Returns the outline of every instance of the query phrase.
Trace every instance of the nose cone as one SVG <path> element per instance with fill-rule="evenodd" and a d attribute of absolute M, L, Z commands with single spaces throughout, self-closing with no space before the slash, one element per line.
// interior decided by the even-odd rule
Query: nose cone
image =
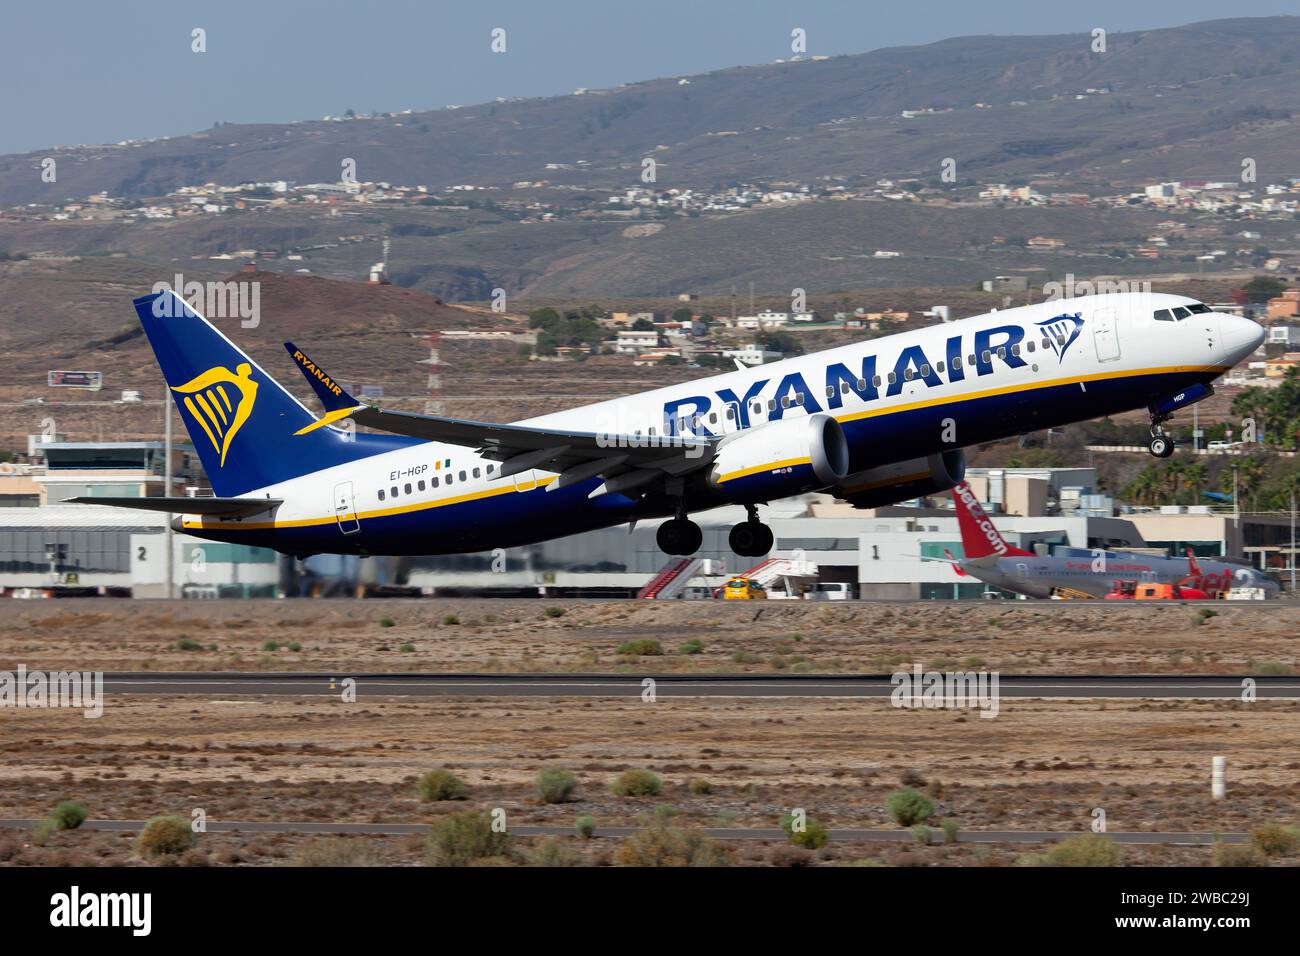
<path fill-rule="evenodd" d="M 1235 364 L 1250 354 L 1262 344 L 1266 334 L 1264 328 L 1257 323 L 1244 317 L 1227 314 L 1221 314 L 1219 318 L 1223 357 L 1225 364 Z"/>

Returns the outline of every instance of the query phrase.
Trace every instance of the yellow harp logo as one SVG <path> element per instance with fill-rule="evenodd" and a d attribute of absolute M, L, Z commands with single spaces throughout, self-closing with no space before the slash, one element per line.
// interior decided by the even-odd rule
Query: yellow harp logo
<path fill-rule="evenodd" d="M 185 396 L 183 404 L 203 430 L 220 456 L 220 463 L 223 468 L 233 438 L 250 416 L 259 384 L 251 379 L 251 367 L 249 363 L 240 363 L 234 373 L 221 366 L 209 369 L 185 384 L 171 389 Z"/>

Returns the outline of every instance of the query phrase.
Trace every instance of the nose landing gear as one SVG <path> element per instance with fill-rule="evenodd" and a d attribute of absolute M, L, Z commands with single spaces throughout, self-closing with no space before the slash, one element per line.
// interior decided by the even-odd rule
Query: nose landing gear
<path fill-rule="evenodd" d="M 1176 445 L 1172 437 L 1163 432 L 1162 424 L 1167 420 L 1167 416 L 1161 417 L 1152 416 L 1151 435 L 1148 445 L 1148 450 L 1151 455 L 1160 459 L 1168 458 L 1174 453 Z"/>

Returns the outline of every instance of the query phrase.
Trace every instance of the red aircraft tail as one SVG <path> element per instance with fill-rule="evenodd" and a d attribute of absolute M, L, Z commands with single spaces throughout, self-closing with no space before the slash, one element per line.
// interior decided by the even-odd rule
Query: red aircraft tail
<path fill-rule="evenodd" d="M 1002 537 L 966 482 L 961 482 L 952 489 L 964 551 L 967 558 L 1019 556 L 1033 556 L 1030 552 L 1013 547 Z"/>
<path fill-rule="evenodd" d="M 1199 578 L 1203 575 L 1201 569 L 1196 559 L 1192 548 L 1189 546 L 1185 549 L 1189 564 L 1189 575 L 1194 578 Z"/>

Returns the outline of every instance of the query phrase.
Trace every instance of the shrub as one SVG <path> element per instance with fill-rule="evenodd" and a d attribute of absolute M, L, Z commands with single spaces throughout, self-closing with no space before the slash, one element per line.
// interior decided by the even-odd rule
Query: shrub
<path fill-rule="evenodd" d="M 621 655 L 642 656 L 658 656 L 662 654 L 662 649 L 658 640 L 648 639 L 637 639 L 625 642 L 619 645 L 616 652 Z"/>
<path fill-rule="evenodd" d="M 393 619 L 388 617 L 383 617 L 379 622 L 380 627 L 385 628 L 390 628 L 396 625 Z"/>
<path fill-rule="evenodd" d="M 575 822 L 575 828 L 578 834 L 584 839 L 590 839 L 593 835 L 596 828 L 596 821 L 594 817 L 589 815 L 582 815 L 577 818 Z"/>
<path fill-rule="evenodd" d="M 50 818 L 56 825 L 58 829 L 75 829 L 81 826 L 87 817 L 87 812 L 81 804 L 73 800 L 65 800 L 59 802 L 54 809 Z"/>
<path fill-rule="evenodd" d="M 925 824 L 917 824 L 911 828 L 914 836 L 917 842 L 923 845 L 928 845 L 932 842 L 933 829 Z"/>
<path fill-rule="evenodd" d="M 1114 867 L 1120 864 L 1122 857 L 1122 849 L 1111 837 L 1096 833 L 1082 833 L 1063 840 L 1051 846 L 1044 854 L 1045 865 L 1059 867 Z"/>
<path fill-rule="evenodd" d="M 509 833 L 493 831 L 491 815 L 483 811 L 469 810 L 442 818 L 434 823 L 427 842 L 427 859 L 430 866 L 453 867 L 468 866 L 477 861 L 495 860 L 500 857 L 499 862 L 511 862 L 514 854 Z"/>
<path fill-rule="evenodd" d="M 1268 857 L 1288 856 L 1300 849 L 1300 829 L 1293 826 L 1284 826 L 1276 824 L 1267 824 L 1254 828 L 1251 832 L 1252 845 Z"/>
<path fill-rule="evenodd" d="M 537 774 L 536 786 L 538 799 L 545 803 L 564 803 L 578 784 L 578 778 L 563 767 L 543 767 Z"/>
<path fill-rule="evenodd" d="M 176 642 L 177 649 L 183 651 L 201 651 L 203 648 L 202 644 L 184 635 L 182 635 Z"/>
<path fill-rule="evenodd" d="M 565 609 L 560 607 L 555 607 L 554 606 L 546 608 L 545 612 L 546 616 L 552 618 L 557 618 L 563 616 L 565 613 Z"/>
<path fill-rule="evenodd" d="M 1292 669 L 1290 665 L 1281 662 L 1271 661 L 1255 663 L 1251 671 L 1256 675 L 1261 676 L 1288 676 L 1292 674 Z"/>
<path fill-rule="evenodd" d="M 927 780 L 924 775 L 914 769 L 907 769 L 900 777 L 900 782 L 903 786 L 916 788 L 923 787 L 927 784 Z"/>
<path fill-rule="evenodd" d="M 810 816 L 806 817 L 802 832 L 794 830 L 794 815 L 788 813 L 781 818 L 780 825 L 781 829 L 785 831 L 791 843 L 809 850 L 817 849 L 825 845 L 829 838 L 829 833 L 822 824 Z"/>
<path fill-rule="evenodd" d="M 448 614 L 442 619 L 442 623 L 449 626 L 458 625 L 460 624 L 460 620 L 458 616 L 453 614 Z"/>
<path fill-rule="evenodd" d="M 182 854 L 192 846 L 195 839 L 190 820 L 179 816 L 157 816 L 147 821 L 137 840 L 137 850 L 141 856 L 152 857 Z"/>
<path fill-rule="evenodd" d="M 673 827 L 666 820 L 656 819 L 646 827 L 625 839 L 614 855 L 614 862 L 620 866 L 661 867 L 676 866 L 700 867 L 729 866 L 733 863 L 731 851 L 698 830 Z"/>
<path fill-rule="evenodd" d="M 290 651 L 296 653 L 302 651 L 302 643 L 295 641 L 289 642 L 287 646 Z"/>
<path fill-rule="evenodd" d="M 678 655 L 693 655 L 702 653 L 704 648 L 703 642 L 695 637 L 682 643 L 678 650 Z"/>
<path fill-rule="evenodd" d="M 280 646 L 278 642 L 274 640 L 267 640 L 263 645 L 263 651 L 274 652 L 278 650 Z"/>
<path fill-rule="evenodd" d="M 532 867 L 574 867 L 581 864 L 581 855 L 564 841 L 554 837 L 546 837 L 527 855 L 527 864 Z"/>
<path fill-rule="evenodd" d="M 433 802 L 462 799 L 467 791 L 467 787 L 463 780 L 445 768 L 438 768 L 422 775 L 416 782 L 421 800 Z"/>
<path fill-rule="evenodd" d="M 694 778 L 689 781 L 688 788 L 691 794 L 706 795 L 712 793 L 712 785 L 708 780 L 701 778 Z"/>
<path fill-rule="evenodd" d="M 904 786 L 887 796 L 886 809 L 892 819 L 901 826 L 909 827 L 927 820 L 935 813 L 935 806 L 929 798 L 911 787 Z"/>
<path fill-rule="evenodd" d="M 304 867 L 371 867 L 383 865 L 378 848 L 367 839 L 355 837 L 328 837 L 309 840 L 290 857 L 288 865 Z"/>
<path fill-rule="evenodd" d="M 1269 865 L 1267 856 L 1252 844 L 1231 844 L 1219 842 L 1214 845 L 1212 853 L 1212 865 L 1216 867 L 1260 867 Z"/>
<path fill-rule="evenodd" d="M 958 819 L 951 817 L 945 817 L 939 822 L 944 835 L 944 842 L 950 844 L 956 842 L 959 829 Z"/>
<path fill-rule="evenodd" d="M 662 785 L 659 776 L 647 769 L 629 769 L 620 774 L 611 785 L 611 789 L 616 795 L 625 796 L 653 796 L 659 793 Z"/>
<path fill-rule="evenodd" d="M 404 643 L 399 647 L 399 651 L 403 653 L 411 653 L 415 651 L 415 645 L 410 643 Z"/>

